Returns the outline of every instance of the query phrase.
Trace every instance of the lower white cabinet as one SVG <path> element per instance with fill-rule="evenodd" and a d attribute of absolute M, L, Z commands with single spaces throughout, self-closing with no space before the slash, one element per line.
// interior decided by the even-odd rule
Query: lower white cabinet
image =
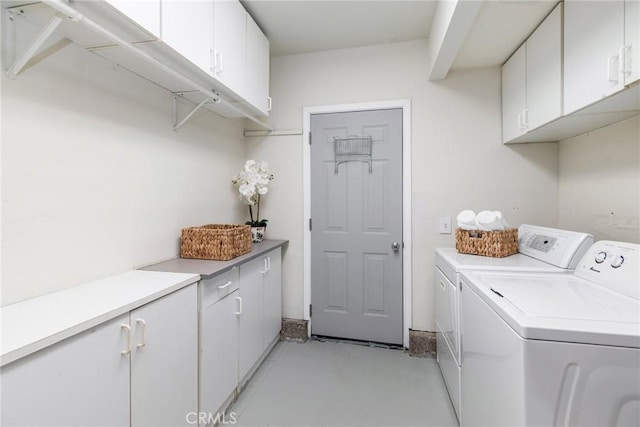
<path fill-rule="evenodd" d="M 265 350 L 280 334 L 282 322 L 282 276 L 281 249 L 278 248 L 266 254 L 267 262 L 267 272 L 263 275 L 264 299 L 263 344 Z"/>
<path fill-rule="evenodd" d="M 240 295 L 242 306 L 239 322 L 239 369 L 238 380 L 242 381 L 272 342 L 278 337 L 281 329 L 281 248 L 276 248 L 262 256 L 240 266 Z"/>
<path fill-rule="evenodd" d="M 238 383 L 238 328 L 240 308 L 239 290 L 237 289 L 220 300 L 201 308 L 200 368 L 200 379 L 199 388 L 200 412 L 206 414 L 206 421 L 214 420 L 219 410 L 223 408 L 225 402 L 234 392 Z"/>
<path fill-rule="evenodd" d="M 266 257 L 262 256 L 240 266 L 240 283 L 241 313 L 239 317 L 239 366 L 238 377 L 240 381 L 246 376 L 264 351 L 263 339 L 264 294 L 263 275 L 266 274 L 267 264 Z"/>
<path fill-rule="evenodd" d="M 198 320 L 197 285 L 193 284 L 130 312 L 130 324 L 132 329 L 131 346 L 131 426 L 188 426 L 187 413 L 198 411 Z"/>
<path fill-rule="evenodd" d="M 121 324 L 129 325 L 129 315 L 126 314 L 2 367 L 0 373 L 1 401 L 0 426 L 95 426 L 99 425 L 126 426 L 130 425 L 129 392 L 130 370 L 128 356 L 120 354 L 127 349 L 127 334 L 121 331 Z"/>
<path fill-rule="evenodd" d="M 107 322 L 2 367 L 0 377 L 2 393 L 0 422 L 4 426 L 24 425 L 89 426 L 97 425 L 122 426 L 172 426 L 187 425 L 186 414 L 197 411 L 197 286 L 193 284 Z"/>

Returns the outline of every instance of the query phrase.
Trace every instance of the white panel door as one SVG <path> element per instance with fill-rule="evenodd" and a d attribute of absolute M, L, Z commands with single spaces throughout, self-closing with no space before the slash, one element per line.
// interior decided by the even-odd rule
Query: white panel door
<path fill-rule="evenodd" d="M 122 354 L 127 348 L 127 330 L 120 327 L 129 324 L 129 316 L 126 314 L 44 349 L 1 368 L 0 373 L 1 402 L 0 426 L 128 426 L 130 422 L 129 405 L 129 353 Z"/>
<path fill-rule="evenodd" d="M 623 71 L 625 75 L 625 85 L 628 85 L 640 79 L 640 0 L 625 0 L 625 48 L 624 57 L 625 63 Z"/>
<path fill-rule="evenodd" d="M 281 249 L 279 248 L 270 252 L 266 255 L 267 259 L 267 273 L 265 274 L 264 291 L 264 349 L 266 349 L 273 340 L 279 336 L 282 322 L 282 312 L 281 308 L 282 304 L 282 290 Z"/>
<path fill-rule="evenodd" d="M 210 413 L 215 415 L 227 399 L 234 391 L 238 383 L 238 346 L 239 320 L 237 314 L 239 310 L 239 290 L 236 290 L 222 299 L 207 307 L 202 307 L 201 316 L 200 361 L 199 399 L 200 403 L 200 412 Z"/>
<path fill-rule="evenodd" d="M 267 257 L 261 257 L 240 265 L 240 286 L 241 312 L 239 320 L 239 365 L 238 378 L 241 382 L 262 354 L 264 348 L 263 323 L 264 290 L 263 285 L 264 275 L 267 270 Z"/>
<path fill-rule="evenodd" d="M 187 59 L 209 74 L 214 75 L 213 63 L 214 13 L 214 7 L 213 0 L 186 1 L 182 0 L 162 0 L 162 40 Z"/>
<path fill-rule="evenodd" d="M 246 94 L 245 98 L 253 105 L 266 115 L 271 108 L 269 96 L 270 56 L 269 50 L 270 48 L 269 41 L 249 14 L 246 14 L 247 24 L 246 72 Z"/>
<path fill-rule="evenodd" d="M 311 302 L 312 306 L 311 329 L 313 334 L 368 341 L 403 344 L 402 255 L 402 109 L 381 110 L 311 115 L 311 207 L 312 219 L 311 242 Z M 334 137 L 345 138 L 351 135 L 372 138 L 371 163 L 361 161 L 363 157 L 335 157 L 336 152 L 354 153 L 358 146 L 347 141 L 335 146 Z M 336 160 L 351 160 L 338 164 Z"/>
<path fill-rule="evenodd" d="M 624 0 L 601 0 L 595 1 L 573 0 L 565 0 L 564 5 L 564 115 L 569 114 L 593 103 L 624 88 L 624 80 L 621 76 L 620 51 L 624 43 Z"/>
<path fill-rule="evenodd" d="M 510 58 L 502 67 L 502 118 L 503 142 L 507 142 L 525 133 L 525 129 L 523 121 L 527 103 L 526 94 L 526 46 L 524 43 Z"/>
<path fill-rule="evenodd" d="M 214 7 L 214 47 L 216 59 L 216 78 L 237 94 L 244 97 L 246 93 L 245 81 L 246 77 L 246 28 L 247 22 L 245 10 L 238 0 L 215 0 Z"/>
<path fill-rule="evenodd" d="M 186 413 L 198 411 L 198 324 L 197 285 L 193 284 L 130 312 L 131 327 L 133 331 L 131 365 L 131 422 L 133 426 L 172 426 L 191 425 L 187 422 Z"/>
<path fill-rule="evenodd" d="M 532 130 L 561 116 L 562 112 L 562 4 L 559 4 L 528 39 L 526 43 L 526 107 L 528 111 L 525 115 L 527 131 Z"/>

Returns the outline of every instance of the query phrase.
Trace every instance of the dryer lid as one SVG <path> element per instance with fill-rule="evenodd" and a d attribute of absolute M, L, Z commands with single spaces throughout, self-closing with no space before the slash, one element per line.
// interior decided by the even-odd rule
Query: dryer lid
<path fill-rule="evenodd" d="M 640 305 L 639 301 L 575 276 L 562 274 L 530 275 L 511 273 L 478 273 L 464 273 L 463 279 L 465 284 L 476 293 L 523 338 L 531 339 L 631 347 L 640 348 Z"/>

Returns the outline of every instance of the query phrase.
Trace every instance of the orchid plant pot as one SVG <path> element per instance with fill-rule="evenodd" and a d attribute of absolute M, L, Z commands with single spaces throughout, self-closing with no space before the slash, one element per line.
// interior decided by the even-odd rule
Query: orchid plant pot
<path fill-rule="evenodd" d="M 251 228 L 252 241 L 255 243 L 259 243 L 263 241 L 266 231 L 266 225 L 264 226 L 256 226 L 252 225 Z"/>

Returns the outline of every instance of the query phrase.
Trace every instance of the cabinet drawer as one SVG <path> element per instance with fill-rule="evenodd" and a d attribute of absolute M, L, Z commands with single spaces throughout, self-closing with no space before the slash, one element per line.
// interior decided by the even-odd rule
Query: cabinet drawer
<path fill-rule="evenodd" d="M 201 307 L 205 308 L 221 299 L 235 290 L 239 288 L 239 270 L 237 266 L 226 272 L 209 279 L 201 280 L 199 287 L 200 287 Z"/>

